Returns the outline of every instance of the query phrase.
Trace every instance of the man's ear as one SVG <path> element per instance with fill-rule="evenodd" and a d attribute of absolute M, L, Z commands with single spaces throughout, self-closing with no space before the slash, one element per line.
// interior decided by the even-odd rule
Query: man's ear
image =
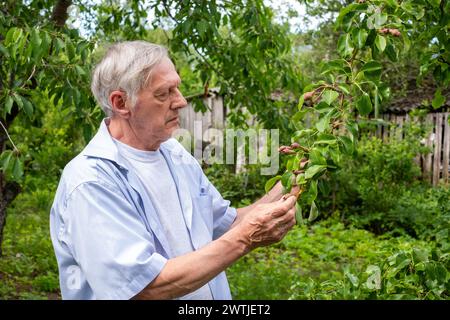
<path fill-rule="evenodd" d="M 126 92 L 118 90 L 116 90 L 111 92 L 109 97 L 110 103 L 113 109 L 113 113 L 123 118 L 129 118 L 130 114 L 129 103 L 125 103 L 127 102 L 127 96 Z"/>

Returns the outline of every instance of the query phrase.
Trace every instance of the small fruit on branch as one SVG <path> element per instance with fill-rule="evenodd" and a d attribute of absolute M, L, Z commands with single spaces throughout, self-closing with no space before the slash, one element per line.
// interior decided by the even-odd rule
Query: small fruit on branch
<path fill-rule="evenodd" d="M 316 91 L 312 91 L 304 93 L 303 98 L 304 98 L 304 102 L 305 101 L 311 100 L 315 92 Z"/>
<path fill-rule="evenodd" d="M 401 33 L 398 29 L 390 28 L 382 28 L 377 31 L 381 34 L 390 34 L 395 37 L 400 37 Z"/>
<path fill-rule="evenodd" d="M 300 145 L 299 143 L 295 142 L 294 142 L 287 148 L 294 149 L 300 149 L 306 152 L 309 152 L 309 149 Z"/>
<path fill-rule="evenodd" d="M 289 146 L 280 146 L 278 151 L 280 152 L 278 153 L 285 154 L 295 154 L 295 151 Z"/>
<path fill-rule="evenodd" d="M 299 169 L 303 169 L 309 161 L 307 158 L 302 158 L 300 161 L 299 167 L 301 168 Z"/>
<path fill-rule="evenodd" d="M 401 33 L 398 29 L 389 29 L 390 34 L 394 36 L 395 37 L 400 37 Z"/>

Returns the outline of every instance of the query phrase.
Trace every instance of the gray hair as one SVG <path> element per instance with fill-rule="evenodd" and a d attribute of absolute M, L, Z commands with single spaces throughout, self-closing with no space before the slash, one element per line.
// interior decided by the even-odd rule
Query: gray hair
<path fill-rule="evenodd" d="M 162 46 L 143 41 L 128 41 L 114 44 L 107 51 L 103 58 L 94 69 L 92 77 L 91 90 L 96 99 L 107 116 L 112 116 L 113 110 L 109 100 L 110 93 L 115 90 L 121 90 L 126 92 L 127 98 L 130 98 L 132 107 L 134 107 L 136 97 L 139 91 L 149 84 L 152 69 L 165 58 L 169 58 L 167 49 Z"/>

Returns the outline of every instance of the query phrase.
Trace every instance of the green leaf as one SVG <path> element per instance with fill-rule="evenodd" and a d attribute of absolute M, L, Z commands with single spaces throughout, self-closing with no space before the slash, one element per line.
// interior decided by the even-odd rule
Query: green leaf
<path fill-rule="evenodd" d="M 321 102 L 314 107 L 314 108 L 317 112 L 322 113 L 330 112 L 333 108 L 330 107 L 329 104 L 324 101 L 321 101 Z"/>
<path fill-rule="evenodd" d="M 372 72 L 376 71 L 381 70 L 382 66 L 380 65 L 382 64 L 377 61 L 372 60 L 367 62 L 366 62 L 361 69 L 361 71 L 366 72 Z"/>
<path fill-rule="evenodd" d="M 71 41 L 69 40 L 71 39 L 67 39 L 65 45 L 67 52 L 67 56 L 68 54 L 69 61 L 71 61 L 75 58 L 76 52 L 75 47 Z"/>
<path fill-rule="evenodd" d="M 322 94 L 322 100 L 326 102 L 329 106 L 330 105 L 338 98 L 339 94 L 339 93 L 333 90 L 325 90 Z"/>
<path fill-rule="evenodd" d="M 346 84 L 341 84 L 338 86 L 342 91 L 343 93 L 348 95 L 350 93 L 350 89 L 348 85 Z"/>
<path fill-rule="evenodd" d="M 351 73 L 351 71 L 345 59 L 337 59 L 336 60 L 332 60 L 325 63 L 322 68 L 322 75 L 335 71 L 339 73 L 340 74 L 347 74 Z"/>
<path fill-rule="evenodd" d="M 60 51 L 61 53 L 61 51 L 65 46 L 65 45 L 61 38 L 56 38 L 55 43 L 54 41 L 55 45 L 56 52 L 58 55 Z"/>
<path fill-rule="evenodd" d="M 6 49 L 1 43 L 0 46 L 0 53 L 4 55 L 8 60 L 9 57 L 9 53 L 8 49 Z"/>
<path fill-rule="evenodd" d="M 317 145 L 333 145 L 337 143 L 335 142 L 337 142 L 335 138 L 331 139 L 323 140 L 318 140 L 314 142 L 315 147 Z"/>
<path fill-rule="evenodd" d="M 33 114 L 33 106 L 29 100 L 22 96 L 21 99 L 23 104 L 23 108 L 28 117 L 30 117 L 31 118 Z"/>
<path fill-rule="evenodd" d="M 23 107 L 23 101 L 21 96 L 16 93 L 13 93 L 14 100 L 17 104 L 19 107 L 19 109 L 23 109 L 24 105 Z"/>
<path fill-rule="evenodd" d="M 265 192 L 268 193 L 277 182 L 281 179 L 281 175 L 277 175 L 277 176 L 271 178 L 266 182 L 265 187 Z"/>
<path fill-rule="evenodd" d="M 315 125 L 317 129 L 319 132 L 323 132 L 329 127 L 330 117 L 327 115 L 326 115 L 319 119 L 319 120 Z"/>
<path fill-rule="evenodd" d="M 341 35 L 338 41 L 338 51 L 341 56 L 345 57 L 351 55 L 354 49 L 352 46 L 351 41 L 351 37 L 349 33 Z"/>
<path fill-rule="evenodd" d="M 293 169 L 293 166 L 294 158 L 290 158 L 287 162 L 286 165 L 286 169 L 290 171 L 294 170 Z"/>
<path fill-rule="evenodd" d="M 357 100 L 356 105 L 356 106 L 360 114 L 360 115 L 365 116 L 369 114 L 372 110 L 372 103 L 370 98 L 368 94 L 366 93 L 365 93 Z"/>
<path fill-rule="evenodd" d="M 309 158 L 311 165 L 325 165 L 327 164 L 326 159 L 319 150 L 315 149 L 312 149 L 309 154 Z"/>
<path fill-rule="evenodd" d="M 297 122 L 301 121 L 304 117 L 310 110 L 311 109 L 303 109 L 299 111 L 292 117 L 293 122 L 294 121 Z"/>
<path fill-rule="evenodd" d="M 337 25 L 350 24 L 351 22 L 350 18 L 351 19 L 357 12 L 358 11 L 364 10 L 368 7 L 366 3 L 358 4 L 360 3 L 351 3 L 340 10 L 338 18 L 336 19 L 336 23 Z"/>
<path fill-rule="evenodd" d="M 23 169 L 23 163 L 19 158 L 15 158 L 12 171 L 12 175 L 14 180 L 18 180 L 22 178 L 24 170 Z"/>
<path fill-rule="evenodd" d="M 298 174 L 296 178 L 296 184 L 298 185 L 302 185 L 307 183 L 307 181 L 305 177 L 305 174 L 303 173 L 299 174 Z"/>
<path fill-rule="evenodd" d="M 281 182 L 284 187 L 289 190 L 292 183 L 292 179 L 293 173 L 289 171 L 288 171 L 284 173 L 281 178 Z"/>
<path fill-rule="evenodd" d="M 304 103 L 304 95 L 302 95 L 299 100 L 297 107 L 299 111 L 301 111 Z"/>
<path fill-rule="evenodd" d="M 381 74 L 381 70 L 382 68 L 381 63 L 373 60 L 364 64 L 360 71 L 364 72 L 364 75 L 368 78 L 373 80 L 377 80 L 380 78 Z"/>
<path fill-rule="evenodd" d="M 86 76 L 86 73 L 84 69 L 78 65 L 76 65 L 75 68 L 76 72 L 77 70 L 78 75 L 84 76 L 85 74 Z"/>
<path fill-rule="evenodd" d="M 295 217 L 297 225 L 301 226 L 304 223 L 302 213 L 302 208 L 301 206 L 297 201 L 295 205 L 296 210 Z"/>
<path fill-rule="evenodd" d="M 41 46 L 42 40 L 37 29 L 33 29 L 31 32 L 30 45 L 31 43 L 32 49 L 32 54 L 34 59 L 37 60 L 40 55 L 42 50 Z"/>
<path fill-rule="evenodd" d="M 324 172 L 326 169 L 326 165 L 313 165 L 309 167 L 308 168 L 305 173 L 305 177 L 306 179 L 310 179 L 319 174 L 320 173 Z"/>
<path fill-rule="evenodd" d="M 13 41 L 13 36 L 17 28 L 13 27 L 14 28 L 10 28 L 6 34 L 4 42 L 4 44 L 7 48 Z"/>
<path fill-rule="evenodd" d="M 358 31 L 357 38 L 357 45 L 359 49 L 363 48 L 366 42 L 368 36 L 368 32 L 366 30 L 362 29 Z"/>
<path fill-rule="evenodd" d="M 394 46 L 392 44 L 388 44 L 386 47 L 385 52 L 389 59 L 393 62 L 399 61 L 398 60 L 398 53 Z"/>
<path fill-rule="evenodd" d="M 321 193 L 326 196 L 328 196 L 329 195 L 331 191 L 331 187 L 329 182 L 324 179 L 320 179 L 319 181 L 318 179 L 318 188 Z"/>
<path fill-rule="evenodd" d="M 3 152 L 0 157 L 0 168 L 4 171 L 6 171 L 9 166 L 11 158 L 12 158 L 13 154 L 12 150 L 7 150 Z"/>
<path fill-rule="evenodd" d="M 13 99 L 11 96 L 7 96 L 5 103 L 5 108 L 4 113 L 5 115 L 10 113 L 11 110 L 13 105 L 14 100 Z"/>
<path fill-rule="evenodd" d="M 310 213 L 308 219 L 308 221 L 312 222 L 313 221 L 318 217 L 319 213 L 318 209 L 315 203 L 315 201 L 313 201 L 311 205 Z"/>
<path fill-rule="evenodd" d="M 385 50 L 386 46 L 386 40 L 384 36 L 378 35 L 377 35 L 375 40 L 375 44 L 379 51 L 382 52 Z"/>
<path fill-rule="evenodd" d="M 355 287 L 358 287 L 359 283 L 359 278 L 355 275 L 348 271 L 347 271 L 344 273 L 346 277 L 350 280 L 351 284 Z"/>
<path fill-rule="evenodd" d="M 359 130 L 358 125 L 355 121 L 349 121 L 345 126 L 347 130 L 351 133 L 351 137 L 352 141 L 353 141 L 357 140 L 359 135 L 358 134 Z"/>
<path fill-rule="evenodd" d="M 378 29 L 379 28 L 383 26 L 386 22 L 388 17 L 387 14 L 383 13 L 376 13 L 373 15 L 374 19 L 374 27 Z"/>
<path fill-rule="evenodd" d="M 304 129 L 302 130 L 296 131 L 294 135 L 294 137 L 296 140 L 301 138 L 304 137 L 311 135 L 314 131 L 315 130 L 309 129 Z"/>
<path fill-rule="evenodd" d="M 339 139 L 344 148 L 345 153 L 350 154 L 352 154 L 354 150 L 354 145 L 352 139 L 346 136 L 340 136 Z"/>
<path fill-rule="evenodd" d="M 443 95 L 442 95 L 440 87 L 435 92 L 434 97 L 432 101 L 432 106 L 434 109 L 438 109 L 439 108 L 445 103 L 446 99 Z"/>
<path fill-rule="evenodd" d="M 311 180 L 308 193 L 309 194 L 308 197 L 309 201 L 315 201 L 316 197 L 317 199 L 318 189 L 318 181 L 316 180 Z"/>

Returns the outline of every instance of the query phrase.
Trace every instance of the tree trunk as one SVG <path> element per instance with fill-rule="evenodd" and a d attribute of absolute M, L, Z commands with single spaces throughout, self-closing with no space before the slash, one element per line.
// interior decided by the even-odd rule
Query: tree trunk
<path fill-rule="evenodd" d="M 6 222 L 6 210 L 9 205 L 21 191 L 21 188 L 19 184 L 15 182 L 8 182 L 3 172 L 0 169 L 0 258 L 2 255 L 2 248 L 3 232 Z M 72 4 L 72 0 L 58 0 L 54 6 L 51 18 L 56 27 L 63 27 L 67 21 L 68 15 L 67 11 L 69 6 Z M 20 112 L 17 106 L 13 106 L 12 110 L 6 117 L 4 124 L 7 131 L 9 126 Z M 0 153 L 4 151 L 8 140 L 6 133 L 3 128 L 0 127 Z M 3 91 L 4 83 L 0 80 L 0 94 Z M 34 87 L 37 82 L 31 79 Z M 2 39 L 3 35 L 0 35 L 0 39 Z"/>
<path fill-rule="evenodd" d="M 51 20 L 54 22 L 57 27 L 63 27 L 65 24 L 68 17 L 67 8 L 72 4 L 72 0 L 59 0 L 56 4 L 53 9 Z"/>
<path fill-rule="evenodd" d="M 15 198 L 19 194 L 21 190 L 19 184 L 12 182 L 6 182 L 3 172 L 0 172 L 0 258 L 2 255 L 2 250 L 3 232 L 6 222 L 6 211 L 8 206 Z"/>

